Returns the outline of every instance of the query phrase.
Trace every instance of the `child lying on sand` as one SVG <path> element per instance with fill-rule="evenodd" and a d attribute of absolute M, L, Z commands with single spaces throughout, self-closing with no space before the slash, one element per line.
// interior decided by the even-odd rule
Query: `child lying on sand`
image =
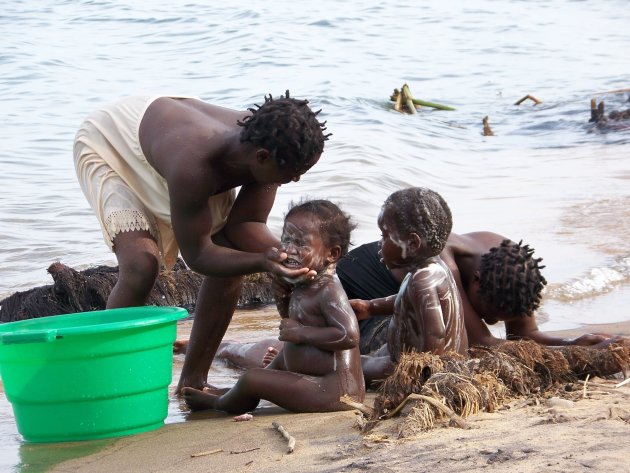
<path fill-rule="evenodd" d="M 201 391 L 193 388 L 184 388 L 182 392 L 186 402 L 192 410 L 214 409 L 239 414 L 254 410 L 262 398 L 293 412 L 321 412 L 351 409 L 339 401 L 341 396 L 347 395 L 360 402 L 364 400 L 365 388 L 360 361 L 358 323 L 342 287 L 335 273 L 335 266 L 340 257 L 346 254 L 350 241 L 350 233 L 354 227 L 349 218 L 333 203 L 323 200 L 306 201 L 291 208 L 285 218 L 280 249 L 289 255 L 283 263 L 288 269 L 307 267 L 318 272 L 316 278 L 290 281 L 290 297 L 278 298 L 277 304 L 281 317 L 279 340 L 284 342 L 283 348 L 266 368 L 253 368 L 244 373 L 233 388 Z"/>

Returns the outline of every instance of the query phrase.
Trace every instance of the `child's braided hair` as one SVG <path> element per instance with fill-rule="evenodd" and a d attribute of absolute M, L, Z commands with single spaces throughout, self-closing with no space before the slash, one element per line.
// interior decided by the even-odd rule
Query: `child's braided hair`
<path fill-rule="evenodd" d="M 405 234 L 416 233 L 422 238 L 427 250 L 427 256 L 437 256 L 445 246 L 453 224 L 451 211 L 448 205 L 441 195 L 431 189 L 420 187 L 412 187 L 397 191 L 388 196 L 382 207 L 390 211 L 399 230 Z"/>
<path fill-rule="evenodd" d="M 531 316 L 541 303 L 541 293 L 547 282 L 539 271 L 545 267 L 539 265 L 543 258 L 533 258 L 534 249 L 522 244 L 522 240 L 518 243 L 506 239 L 497 247 L 493 247 L 481 257 L 480 274 L 480 286 L 478 292 L 481 298 L 498 309 L 514 316 Z"/>
<path fill-rule="evenodd" d="M 275 99 L 269 94 L 262 106 L 255 105 L 256 108 L 247 108 L 252 113 L 236 123 L 243 127 L 240 137 L 240 142 L 248 142 L 267 149 L 280 168 L 293 166 L 296 171 L 303 173 L 313 165 L 323 151 L 325 142 L 331 134 L 324 134 L 326 122 L 320 123 L 316 117 L 321 111 L 313 112 L 308 105 L 309 101 L 291 98 L 288 89 L 283 97 Z"/>

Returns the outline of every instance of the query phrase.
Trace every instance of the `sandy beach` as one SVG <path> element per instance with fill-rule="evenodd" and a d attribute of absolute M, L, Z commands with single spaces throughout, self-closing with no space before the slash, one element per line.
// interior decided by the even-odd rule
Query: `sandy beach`
<path fill-rule="evenodd" d="M 624 379 L 620 374 L 617 380 L 590 379 L 580 386 L 574 402 L 562 402 L 543 398 L 514 400 L 492 413 L 480 413 L 467 418 L 469 429 L 440 426 L 411 438 L 398 439 L 399 418 L 383 421 L 367 434 L 357 428 L 359 415 L 354 411 L 314 414 L 292 414 L 275 407 L 256 410 L 251 421 L 237 422 L 227 414 L 204 412 L 187 414 L 185 422 L 166 425 L 155 431 L 96 444 L 94 453 L 76 451 L 78 444 L 59 444 L 58 449 L 67 451 L 66 457 L 84 455 L 55 464 L 49 472 L 102 472 L 119 471 L 148 472 L 214 472 L 277 472 L 281 471 L 310 472 L 374 471 L 385 472 L 421 471 L 449 472 L 486 470 L 530 472 L 547 471 L 626 471 L 630 446 L 630 384 L 614 387 Z M 630 323 L 589 326 L 563 333 L 608 332 L 630 337 Z M 294 453 L 287 453 L 287 442 L 271 424 L 275 421 L 282 425 L 296 440 Z M 376 394 L 369 393 L 364 404 L 371 405 Z"/>

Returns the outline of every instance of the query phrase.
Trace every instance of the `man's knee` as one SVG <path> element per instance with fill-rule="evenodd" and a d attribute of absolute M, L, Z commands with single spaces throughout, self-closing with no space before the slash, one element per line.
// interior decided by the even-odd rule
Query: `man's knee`
<path fill-rule="evenodd" d="M 148 286 L 152 287 L 159 274 L 160 264 L 159 259 L 154 254 L 143 252 L 138 252 L 133 258 L 129 258 L 123 262 L 119 261 L 119 278 L 123 279 L 125 283 L 135 287 L 144 286 Z"/>
<path fill-rule="evenodd" d="M 159 251 L 155 242 L 152 238 L 144 237 L 139 231 L 137 235 L 131 235 L 135 232 L 121 233 L 116 237 L 114 246 L 119 265 L 119 277 L 125 284 L 135 288 L 141 289 L 150 290 L 158 276 L 160 268 L 160 264 Z"/>

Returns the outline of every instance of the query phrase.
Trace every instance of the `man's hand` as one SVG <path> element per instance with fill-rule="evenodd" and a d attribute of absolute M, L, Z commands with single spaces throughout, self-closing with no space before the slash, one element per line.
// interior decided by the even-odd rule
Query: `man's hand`
<path fill-rule="evenodd" d="M 609 334 L 596 333 L 594 334 L 585 334 L 578 337 L 574 340 L 573 344 L 581 346 L 589 346 L 593 348 L 603 348 L 613 343 L 623 340 L 623 337 L 609 335 Z"/>
<path fill-rule="evenodd" d="M 349 301 L 352 308 L 356 316 L 357 320 L 364 320 L 369 318 L 370 314 L 369 309 L 370 301 L 358 299 L 353 299 Z"/>
<path fill-rule="evenodd" d="M 282 263 L 288 257 L 287 253 L 281 251 L 273 247 L 267 250 L 265 254 L 266 260 L 266 270 L 273 275 L 280 278 L 290 284 L 296 284 L 310 279 L 314 279 L 317 275 L 317 272 L 308 268 L 290 269 L 284 266 Z"/>
<path fill-rule="evenodd" d="M 303 327 L 303 325 L 296 321 L 288 318 L 283 318 L 280 323 L 279 337 L 278 337 L 280 341 L 295 343 L 301 343 L 300 333 Z"/>

